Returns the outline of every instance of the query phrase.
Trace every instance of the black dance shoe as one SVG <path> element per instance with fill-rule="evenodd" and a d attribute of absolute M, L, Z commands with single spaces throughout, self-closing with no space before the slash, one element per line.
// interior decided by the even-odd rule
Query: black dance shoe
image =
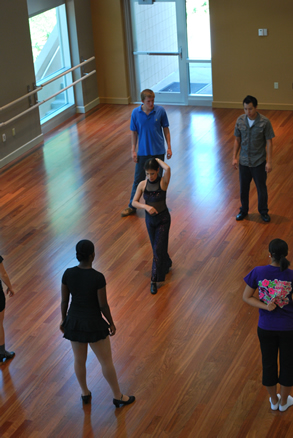
<path fill-rule="evenodd" d="M 265 222 L 270 222 L 270 217 L 267 213 L 265 214 L 261 214 L 261 219 Z"/>
<path fill-rule="evenodd" d="M 15 356 L 15 352 L 10 352 L 6 351 L 5 354 L 0 354 L 0 363 L 3 363 L 10 359 L 11 359 Z"/>
<path fill-rule="evenodd" d="M 238 212 L 240 213 L 236 216 L 236 221 L 242 221 L 247 215 L 247 213 L 242 212 Z"/>
<path fill-rule="evenodd" d="M 153 283 L 152 281 L 150 289 L 151 293 L 152 294 L 156 294 L 157 292 L 157 285 L 154 281 Z"/>
<path fill-rule="evenodd" d="M 123 393 L 120 400 L 114 399 L 113 398 L 113 403 L 117 409 L 118 408 L 122 405 L 122 406 L 124 405 L 128 405 L 134 402 L 135 401 L 135 397 L 133 396 L 129 396 L 129 399 L 127 401 L 123 401 L 122 399 L 123 397 Z"/>
<path fill-rule="evenodd" d="M 89 404 L 91 401 L 92 395 L 91 393 L 87 395 L 82 396 L 84 395 L 81 395 L 81 397 L 83 404 Z"/>

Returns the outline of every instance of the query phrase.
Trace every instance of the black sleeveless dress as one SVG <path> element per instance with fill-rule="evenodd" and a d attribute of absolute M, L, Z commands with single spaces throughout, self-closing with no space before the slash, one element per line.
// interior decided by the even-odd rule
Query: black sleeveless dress
<path fill-rule="evenodd" d="M 109 333 L 108 329 L 109 325 L 102 316 L 99 305 L 97 293 L 97 289 L 102 289 L 106 284 L 104 275 L 94 269 L 82 269 L 76 266 L 65 271 L 62 278 L 62 283 L 67 286 L 71 295 L 71 301 L 68 313 L 63 323 L 64 333 L 64 338 L 73 341 L 85 343 L 89 343 L 96 342 L 107 337 Z"/>
<path fill-rule="evenodd" d="M 168 254 L 168 246 L 169 232 L 171 220 L 169 211 L 166 204 L 166 191 L 162 190 L 160 186 L 161 177 L 158 177 L 155 181 L 151 182 L 147 180 L 146 186 L 143 194 L 146 204 L 154 207 L 159 213 L 151 216 L 146 210 L 145 219 L 147 228 L 153 251 L 153 257 L 151 281 L 154 282 L 161 282 L 165 280 L 165 276 L 172 264 L 172 262 Z"/>

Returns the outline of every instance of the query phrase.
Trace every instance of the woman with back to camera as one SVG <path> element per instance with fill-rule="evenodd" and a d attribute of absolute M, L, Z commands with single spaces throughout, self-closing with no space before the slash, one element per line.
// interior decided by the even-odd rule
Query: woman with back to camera
<path fill-rule="evenodd" d="M 5 307 L 6 303 L 5 296 L 2 285 L 1 281 L 4 282 L 7 287 L 6 294 L 12 297 L 14 293 L 9 277 L 4 267 L 3 262 L 3 258 L 4 257 L 0 256 L 0 364 L 7 361 L 15 356 L 15 352 L 10 352 L 5 349 L 5 335 L 3 322 L 4 322 Z"/>
<path fill-rule="evenodd" d="M 80 240 L 76 246 L 76 257 L 79 262 L 78 266 L 67 269 L 64 273 L 62 278 L 61 299 L 61 307 L 62 321 L 60 325 L 60 329 L 64 334 L 64 338 L 70 340 L 74 356 L 74 367 L 76 376 L 82 391 L 81 397 L 84 404 L 88 404 L 91 400 L 91 393 L 87 386 L 86 377 L 86 366 L 88 343 L 101 364 L 103 375 L 110 386 L 114 396 L 113 402 L 116 407 L 130 404 L 135 400 L 134 396 L 123 395 L 120 390 L 112 358 L 110 341 L 108 335 L 112 336 L 115 335 L 116 330 L 107 300 L 106 291 L 106 284 L 104 275 L 92 268 L 92 264 L 95 257 L 94 246 L 92 242 L 88 240 Z M 67 312 L 70 294 L 72 298 L 68 314 Z"/>
<path fill-rule="evenodd" d="M 247 284 L 243 294 L 243 300 L 250 305 L 259 308 L 258 334 L 262 356 L 263 374 L 262 383 L 266 388 L 270 396 L 271 409 L 274 410 L 286 411 L 293 403 L 293 398 L 290 394 L 293 383 L 293 310 L 292 294 L 293 271 L 288 268 L 290 264 L 286 257 L 288 254 L 288 246 L 286 242 L 280 239 L 273 239 L 269 245 L 269 257 L 271 257 L 271 264 L 254 268 L 244 279 Z M 277 393 L 277 383 L 280 383 L 280 394 Z M 254 296 L 255 291 L 258 287 L 258 298 Z M 278 353 L 279 356 L 280 369 L 278 373 Z"/>
<path fill-rule="evenodd" d="M 161 282 L 165 280 L 165 275 L 169 272 L 172 262 L 168 254 L 168 244 L 170 224 L 171 220 L 169 211 L 166 204 L 166 193 L 169 183 L 171 175 L 171 169 L 165 162 L 158 158 L 152 158 L 145 163 L 146 179 L 139 183 L 132 204 L 136 208 L 141 209 L 145 209 L 145 218 L 147 228 L 153 251 L 153 257 L 151 281 L 151 294 L 157 294 L 157 282 Z M 159 177 L 160 169 L 160 165 L 164 171 L 163 177 Z M 143 195 L 146 204 L 139 201 Z"/>

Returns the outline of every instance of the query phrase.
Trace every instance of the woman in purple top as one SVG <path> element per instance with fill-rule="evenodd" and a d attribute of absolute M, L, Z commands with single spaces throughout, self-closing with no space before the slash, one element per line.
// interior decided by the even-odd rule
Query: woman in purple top
<path fill-rule="evenodd" d="M 290 395 L 291 388 L 293 384 L 293 310 L 292 294 L 293 272 L 289 267 L 290 263 L 286 258 L 288 254 L 288 246 L 286 242 L 280 239 L 273 239 L 269 245 L 269 252 L 271 259 L 271 264 L 254 268 L 244 279 L 247 284 L 243 294 L 243 300 L 250 305 L 259 308 L 259 312 L 258 333 L 262 356 L 263 374 L 262 383 L 266 388 L 270 396 L 271 409 L 283 411 L 287 410 L 289 406 L 293 405 L 293 399 Z M 280 394 L 277 394 L 277 383 L 280 383 Z M 278 373 L 278 354 L 279 356 L 280 369 Z M 256 289 L 258 289 L 258 297 L 254 296 Z"/>

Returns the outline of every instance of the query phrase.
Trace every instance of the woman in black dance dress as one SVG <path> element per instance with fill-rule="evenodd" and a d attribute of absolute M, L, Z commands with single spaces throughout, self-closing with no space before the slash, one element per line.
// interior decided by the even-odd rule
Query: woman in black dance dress
<path fill-rule="evenodd" d="M 153 257 L 151 281 L 151 294 L 157 294 L 157 282 L 161 282 L 165 280 L 165 275 L 169 272 L 172 262 L 168 254 L 168 243 L 170 224 L 171 220 L 169 211 L 166 205 L 166 191 L 169 184 L 171 173 L 171 169 L 165 162 L 158 158 L 152 158 L 146 162 L 145 167 L 146 175 L 146 179 L 139 184 L 135 195 L 132 204 L 136 208 L 145 209 L 146 212 L 145 217 L 147 228 L 153 251 Z M 159 176 L 160 166 L 163 168 L 164 172 L 163 178 Z M 141 203 L 140 201 L 142 194 L 146 204 Z"/>
<path fill-rule="evenodd" d="M 0 364 L 7 361 L 9 359 L 13 358 L 15 354 L 14 352 L 10 352 L 5 349 L 5 336 L 3 322 L 4 322 L 5 306 L 5 302 L 6 302 L 4 293 L 1 281 L 3 281 L 7 287 L 6 293 L 11 297 L 14 295 L 14 292 L 8 275 L 4 267 L 3 262 L 3 258 L 4 257 L 0 256 Z"/>
<path fill-rule="evenodd" d="M 70 340 L 74 356 L 74 367 L 76 376 L 82 391 L 81 400 L 86 404 L 90 402 L 91 398 L 91 393 L 87 386 L 86 377 L 86 366 L 88 343 L 95 354 L 101 365 L 103 375 L 111 387 L 114 397 L 113 402 L 116 407 L 129 404 L 135 400 L 134 396 L 122 395 L 119 386 L 116 373 L 112 359 L 111 347 L 108 335 L 113 336 L 116 331 L 107 300 L 106 291 L 106 282 L 103 274 L 92 268 L 92 263 L 95 257 L 94 246 L 92 242 L 88 240 L 82 240 L 76 244 L 76 256 L 79 262 L 78 266 L 73 267 L 66 270 L 62 277 L 61 300 L 61 305 L 62 321 L 60 325 L 60 329 L 64 334 L 64 338 Z M 68 314 L 67 312 L 70 294 L 72 297 Z"/>

